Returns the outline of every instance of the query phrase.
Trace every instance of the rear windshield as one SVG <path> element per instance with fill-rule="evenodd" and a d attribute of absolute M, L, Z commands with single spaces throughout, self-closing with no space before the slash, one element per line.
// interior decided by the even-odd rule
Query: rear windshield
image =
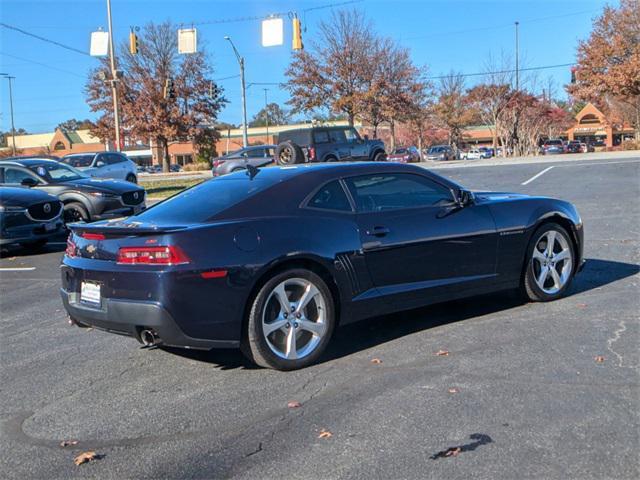
<path fill-rule="evenodd" d="M 74 167 L 86 167 L 90 166 L 94 158 L 94 155 L 78 155 L 76 156 L 64 157 L 60 160 L 63 162 Z"/>
<path fill-rule="evenodd" d="M 436 146 L 438 147 L 431 147 L 428 152 L 428 153 L 432 154 L 433 153 L 438 153 L 444 150 L 444 147 L 440 146 Z"/>
<path fill-rule="evenodd" d="M 206 222 L 219 213 L 273 185 L 273 181 L 261 180 L 257 177 L 251 180 L 245 175 L 235 177 L 226 177 L 209 180 L 176 195 L 138 214 L 134 217 L 142 221 L 158 224 L 171 224 L 180 225 Z"/>
<path fill-rule="evenodd" d="M 546 143 L 546 145 L 562 145 L 562 141 L 560 140 L 548 140 Z"/>
<path fill-rule="evenodd" d="M 405 148 L 399 148 L 394 151 L 394 154 L 404 154 L 408 153 L 408 150 Z"/>

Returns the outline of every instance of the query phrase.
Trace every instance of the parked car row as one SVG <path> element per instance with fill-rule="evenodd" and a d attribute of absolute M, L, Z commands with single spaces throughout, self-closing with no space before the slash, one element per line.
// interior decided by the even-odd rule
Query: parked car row
<path fill-rule="evenodd" d="M 27 158 L 16 157 L 0 161 L 0 200 L 1 228 L 0 243 L 19 243 L 29 246 L 43 246 L 50 237 L 61 232 L 67 223 L 86 222 L 129 216 L 140 212 L 145 209 L 145 190 L 130 181 L 94 178 L 65 162 L 44 158 L 31 157 Z"/>
<path fill-rule="evenodd" d="M 544 155 L 571 153 L 583 153 L 594 152 L 595 148 L 593 144 L 574 140 L 567 142 L 560 139 L 549 139 L 541 146 L 540 152 Z"/>

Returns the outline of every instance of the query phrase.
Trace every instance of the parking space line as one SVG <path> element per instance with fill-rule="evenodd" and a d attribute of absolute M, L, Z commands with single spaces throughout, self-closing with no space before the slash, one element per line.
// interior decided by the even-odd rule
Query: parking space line
<path fill-rule="evenodd" d="M 32 271 L 36 269 L 36 267 L 0 267 L 0 271 Z"/>
<path fill-rule="evenodd" d="M 551 166 L 543 170 L 529 179 L 522 183 L 521 184 L 522 186 L 526 185 L 530 183 L 545 173 L 554 168 L 554 166 Z"/>

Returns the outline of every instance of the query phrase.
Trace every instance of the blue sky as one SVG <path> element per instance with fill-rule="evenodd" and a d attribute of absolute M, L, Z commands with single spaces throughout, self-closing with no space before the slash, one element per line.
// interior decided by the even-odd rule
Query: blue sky
<path fill-rule="evenodd" d="M 520 49 L 523 67 L 573 63 L 577 42 L 589 35 L 592 20 L 607 2 L 598 0 L 474 1 L 364 0 L 342 8 L 355 8 L 364 11 L 380 34 L 394 38 L 410 49 L 416 64 L 427 66 L 431 75 L 445 74 L 452 70 L 466 73 L 483 72 L 488 56 L 512 55 L 514 51 L 514 21 L 520 21 Z M 97 59 L 75 53 L 0 26 L 0 71 L 14 76 L 14 105 L 15 125 L 34 133 L 50 131 L 60 122 L 70 118 L 94 118 L 85 103 L 83 91 L 88 70 L 97 64 Z M 129 27 L 167 20 L 190 27 L 192 23 L 270 15 L 275 12 L 297 11 L 307 29 L 303 38 L 307 44 L 317 31 L 317 22 L 330 16 L 332 9 L 304 10 L 345 0 L 249 0 L 245 1 L 197 0 L 112 0 L 114 31 L 117 43 L 127 38 Z M 215 72 L 214 79 L 238 74 L 237 61 L 224 37 L 229 34 L 246 60 L 247 82 L 281 82 L 290 58 L 291 23 L 285 20 L 285 46 L 264 48 L 260 44 L 260 20 L 197 25 L 199 45 L 205 45 Z M 88 52 L 90 32 L 102 27 L 106 30 L 106 0 L 53 1 L 2 0 L 0 4 L 0 21 Z M 230 103 L 221 114 L 221 120 L 240 124 L 241 115 L 239 78 L 220 82 Z M 0 131 L 10 130 L 7 79 L 0 82 Z M 250 119 L 264 104 L 264 91 L 260 85 L 248 89 L 248 115 Z M 540 81 L 552 76 L 560 93 L 569 79 L 569 68 L 542 70 L 538 74 Z M 276 86 L 269 86 L 269 100 L 284 103 L 288 95 Z M 478 77 L 468 77 L 470 86 Z"/>

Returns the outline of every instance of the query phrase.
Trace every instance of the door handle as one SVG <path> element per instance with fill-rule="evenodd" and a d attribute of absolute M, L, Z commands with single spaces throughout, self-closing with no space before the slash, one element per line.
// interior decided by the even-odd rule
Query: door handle
<path fill-rule="evenodd" d="M 366 234 L 370 236 L 374 236 L 379 237 L 385 236 L 391 232 L 388 228 L 381 226 L 376 226 L 366 231 Z"/>

